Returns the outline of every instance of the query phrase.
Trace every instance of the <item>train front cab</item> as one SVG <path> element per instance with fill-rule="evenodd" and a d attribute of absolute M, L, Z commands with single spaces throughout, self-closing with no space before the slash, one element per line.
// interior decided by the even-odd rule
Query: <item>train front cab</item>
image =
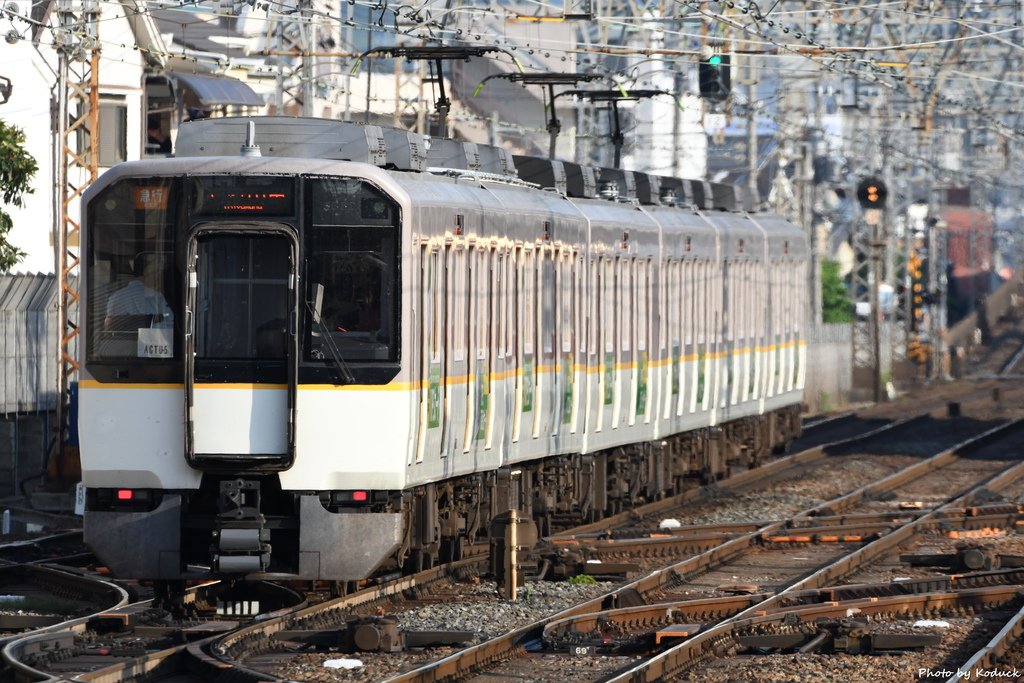
<path fill-rule="evenodd" d="M 332 389 L 352 385 L 384 386 L 398 374 L 400 335 L 400 207 L 371 183 L 352 178 L 275 175 L 186 175 L 177 161 L 148 162 L 151 175 L 131 177 L 131 164 L 92 189 L 85 200 L 84 356 L 81 407 L 83 478 L 87 487 L 86 541 L 117 575 L 170 580 L 208 574 L 343 579 L 363 578 L 397 548 L 401 538 L 401 484 L 376 477 L 382 487 L 370 490 L 338 474 L 355 455 L 311 431 L 358 434 L 359 425 L 348 425 L 344 401 L 357 402 L 359 392 L 299 391 L 304 385 Z M 310 393 L 337 411 L 331 425 L 300 421 L 302 402 L 315 414 Z"/>

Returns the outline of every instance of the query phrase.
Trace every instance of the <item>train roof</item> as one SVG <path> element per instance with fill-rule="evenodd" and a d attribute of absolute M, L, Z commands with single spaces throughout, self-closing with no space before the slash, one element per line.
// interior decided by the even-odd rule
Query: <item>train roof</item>
<path fill-rule="evenodd" d="M 560 160 L 512 155 L 502 148 L 441 138 L 431 138 L 404 130 L 334 120 L 296 117 L 267 116 L 263 117 L 234 117 L 194 121 L 181 125 L 175 145 L 176 154 L 181 157 L 228 156 L 240 154 L 250 134 L 261 156 L 289 157 L 310 160 L 343 160 L 361 162 L 384 168 L 417 173 L 461 171 L 496 181 L 512 183 L 525 182 L 541 188 L 552 188 L 570 197 L 636 201 L 644 205 L 683 204 L 706 210 L 736 211 L 753 209 L 751 200 L 734 186 L 700 180 L 687 180 L 619 169 L 586 166 Z"/>

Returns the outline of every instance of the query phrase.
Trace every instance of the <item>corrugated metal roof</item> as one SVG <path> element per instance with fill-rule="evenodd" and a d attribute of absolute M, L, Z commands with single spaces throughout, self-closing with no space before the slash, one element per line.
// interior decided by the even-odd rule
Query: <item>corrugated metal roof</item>
<path fill-rule="evenodd" d="M 54 274 L 30 273 L 28 274 L 8 274 L 0 275 L 0 311 L 16 311 L 45 310 L 55 306 L 58 287 Z"/>

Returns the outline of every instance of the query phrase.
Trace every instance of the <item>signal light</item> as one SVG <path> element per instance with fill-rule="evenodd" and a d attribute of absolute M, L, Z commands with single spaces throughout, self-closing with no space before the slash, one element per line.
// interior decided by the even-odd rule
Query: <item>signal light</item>
<path fill-rule="evenodd" d="M 118 500 L 124 501 L 128 501 L 133 499 L 133 491 L 130 489 L 118 489 L 116 492 L 116 496 Z"/>
<path fill-rule="evenodd" d="M 352 492 L 352 500 L 358 502 L 365 502 L 368 498 L 368 492 L 364 490 L 356 490 Z"/>
<path fill-rule="evenodd" d="M 884 207 L 887 196 L 887 189 L 883 181 L 877 178 L 870 177 L 862 180 L 858 185 L 856 195 L 859 202 L 863 208 L 880 209 Z"/>
<path fill-rule="evenodd" d="M 699 78 L 699 90 L 701 97 L 713 101 L 720 102 L 726 100 L 729 94 L 731 85 L 730 66 L 730 55 L 713 54 L 699 62 L 698 74 Z"/>

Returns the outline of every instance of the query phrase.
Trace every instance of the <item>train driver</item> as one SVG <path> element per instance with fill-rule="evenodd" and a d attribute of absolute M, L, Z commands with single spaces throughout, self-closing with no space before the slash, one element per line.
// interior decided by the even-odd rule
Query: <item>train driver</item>
<path fill-rule="evenodd" d="M 119 290 L 110 295 L 106 303 L 105 327 L 109 330 L 134 330 L 141 327 L 164 328 L 173 328 L 173 314 L 163 294 L 161 280 L 162 273 L 154 254 L 139 253 L 132 261 L 132 270 L 133 278 Z"/>

